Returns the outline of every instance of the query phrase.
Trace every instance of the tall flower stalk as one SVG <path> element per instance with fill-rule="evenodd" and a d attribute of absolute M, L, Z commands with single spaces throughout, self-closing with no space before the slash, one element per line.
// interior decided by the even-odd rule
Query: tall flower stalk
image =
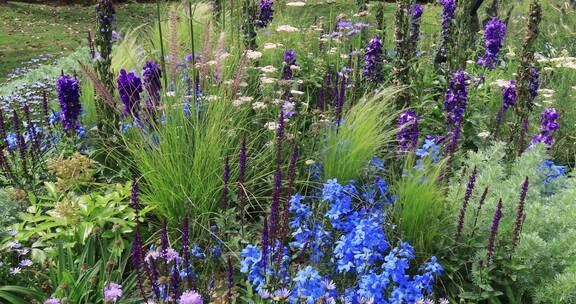
<path fill-rule="evenodd" d="M 228 208 L 229 183 L 230 179 L 230 171 L 229 158 L 227 155 L 224 159 L 223 183 L 222 197 L 221 200 L 221 207 L 224 209 Z"/>
<path fill-rule="evenodd" d="M 382 64 L 383 60 L 382 55 L 383 51 L 382 49 L 383 45 L 379 37 L 375 37 L 370 40 L 367 46 L 365 51 L 364 62 L 364 67 L 363 74 L 370 82 L 375 83 L 380 83 L 382 80 Z"/>
<path fill-rule="evenodd" d="M 492 220 L 491 231 L 490 236 L 487 247 L 487 264 L 488 266 L 492 265 L 495 251 L 495 244 L 497 236 L 498 230 L 503 214 L 502 210 L 503 208 L 502 199 L 500 199 L 498 203 L 497 207 Z"/>
<path fill-rule="evenodd" d="M 245 49 L 256 50 L 257 48 L 256 37 L 257 36 L 256 29 L 256 23 L 258 22 L 257 15 L 257 10 L 256 6 L 254 2 L 250 0 L 244 0 L 243 9 L 244 19 L 242 24 L 243 40 L 244 45 Z"/>
<path fill-rule="evenodd" d="M 124 105 L 123 112 L 126 116 L 131 116 L 137 120 L 139 120 L 140 116 L 140 104 L 141 98 L 140 94 L 143 90 L 141 79 L 133 72 L 127 73 L 125 69 L 121 69 L 120 74 L 117 80 L 119 94 L 122 101 Z"/>
<path fill-rule="evenodd" d="M 62 74 L 57 82 L 57 87 L 58 99 L 60 106 L 62 118 L 62 125 L 65 130 L 77 129 L 80 125 L 78 119 L 82 109 L 79 98 L 80 98 L 80 90 L 79 83 L 76 77 L 69 77 L 62 72 Z"/>
<path fill-rule="evenodd" d="M 273 8 L 273 0 L 261 0 L 260 3 L 260 9 L 257 22 L 257 27 L 261 28 L 265 28 L 266 27 L 272 22 L 273 18 L 274 9 Z"/>
<path fill-rule="evenodd" d="M 274 187 L 271 206 L 270 215 L 270 225 L 269 229 L 270 239 L 270 243 L 273 244 L 275 243 L 279 220 L 279 211 L 280 199 L 282 188 L 282 172 L 281 167 L 282 157 L 282 147 L 284 136 L 284 115 L 283 111 L 280 111 L 278 122 L 276 144 L 275 166 Z"/>
<path fill-rule="evenodd" d="M 488 21 L 485 28 L 484 35 L 484 40 L 485 52 L 483 56 L 478 59 L 477 63 L 482 66 L 488 69 L 493 69 L 498 61 L 498 53 L 502 47 L 502 42 L 506 35 L 506 24 L 498 19 L 495 17 Z"/>
<path fill-rule="evenodd" d="M 242 227 L 244 226 L 244 212 L 247 196 L 246 198 L 245 181 L 245 177 L 247 158 L 246 140 L 244 137 L 241 142 L 240 152 L 239 157 L 239 169 L 238 182 L 239 210 Z"/>
<path fill-rule="evenodd" d="M 441 40 L 441 44 L 435 58 L 435 63 L 439 64 L 447 61 L 447 49 L 450 44 L 452 40 L 452 36 L 454 29 L 455 24 L 456 0 L 441 0 L 442 8 L 442 21 Z"/>
<path fill-rule="evenodd" d="M 514 227 L 512 247 L 512 252 L 515 249 L 520 239 L 521 230 L 526 216 L 525 209 L 525 201 L 529 186 L 529 179 L 530 178 L 526 177 L 521 187 L 521 189 L 518 206 L 515 223 Z"/>
<path fill-rule="evenodd" d="M 496 127 L 496 131 L 498 131 L 501 125 L 503 118 L 504 113 L 510 108 L 514 106 L 516 102 L 517 98 L 516 91 L 516 82 L 512 79 L 507 86 L 502 89 L 502 104 L 498 113 Z"/>
<path fill-rule="evenodd" d="M 410 22 L 411 26 L 410 39 L 410 50 L 413 57 L 416 53 L 417 45 L 420 38 L 420 28 L 423 11 L 423 6 L 416 3 L 411 5 L 410 10 Z"/>
<path fill-rule="evenodd" d="M 419 131 L 418 123 L 419 117 L 411 109 L 400 114 L 398 121 L 398 125 L 399 129 L 397 136 L 399 151 L 404 152 L 410 152 L 415 150 L 417 146 Z"/>
<path fill-rule="evenodd" d="M 146 106 L 149 113 L 152 113 L 160 104 L 160 97 L 162 86 L 161 80 L 162 76 L 162 71 L 158 65 L 153 61 L 147 61 L 144 66 L 142 75 L 144 86 L 148 95 L 146 102 Z"/>
<path fill-rule="evenodd" d="M 462 207 L 461 207 L 458 219 L 456 232 L 455 239 L 455 243 L 459 243 L 462 234 L 462 230 L 464 226 L 465 217 L 467 208 L 476 183 L 477 169 L 478 168 L 474 167 L 473 171 L 469 178 L 467 185 L 466 191 L 464 197 Z"/>

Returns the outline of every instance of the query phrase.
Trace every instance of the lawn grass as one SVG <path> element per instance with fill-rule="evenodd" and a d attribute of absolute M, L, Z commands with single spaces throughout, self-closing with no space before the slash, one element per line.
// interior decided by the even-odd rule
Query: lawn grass
<path fill-rule="evenodd" d="M 8 4 L 0 5 L 0 82 L 7 80 L 10 72 L 19 67 L 33 67 L 59 57 L 67 55 L 82 45 L 86 45 L 88 30 L 94 31 L 95 23 L 95 6 L 55 6 L 14 2 L 8 2 Z M 118 29 L 127 29 L 154 20 L 155 5 L 143 3 L 116 4 Z"/>

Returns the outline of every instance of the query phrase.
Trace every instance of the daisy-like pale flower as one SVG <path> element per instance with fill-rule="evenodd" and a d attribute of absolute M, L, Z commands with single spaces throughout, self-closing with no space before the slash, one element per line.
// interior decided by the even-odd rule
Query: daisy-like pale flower
<path fill-rule="evenodd" d="M 276 105 L 282 103 L 283 101 L 281 99 L 275 98 L 273 99 L 272 99 L 271 103 Z M 282 92 L 279 93 L 282 94 Z"/>
<path fill-rule="evenodd" d="M 439 300 L 438 298 L 438 303 L 441 304 L 449 304 L 449 300 L 446 298 L 440 298 Z"/>
<path fill-rule="evenodd" d="M 329 51 L 328 49 L 328 54 L 335 54 L 339 51 L 338 50 L 336 47 L 332 47 Z"/>
<path fill-rule="evenodd" d="M 262 84 L 272 84 L 276 83 L 277 79 L 268 77 L 261 77 L 260 79 Z"/>
<path fill-rule="evenodd" d="M 13 267 L 15 268 L 10 268 L 9 271 L 9 273 L 13 275 L 20 274 L 22 272 L 20 267 Z"/>
<path fill-rule="evenodd" d="M 259 69 L 264 73 L 272 73 L 277 71 L 277 70 L 274 66 L 270 65 L 266 65 L 268 66 L 265 66 Z"/>
<path fill-rule="evenodd" d="M 160 256 L 160 252 L 153 250 L 149 250 L 145 257 L 145 261 L 148 263 L 150 263 L 151 260 L 155 260 Z"/>
<path fill-rule="evenodd" d="M 488 138 L 491 134 L 490 132 L 486 130 L 487 131 L 483 131 L 477 134 L 478 137 L 482 139 L 484 139 Z"/>
<path fill-rule="evenodd" d="M 289 32 L 287 33 L 299 32 L 299 29 L 290 25 L 279 25 L 276 30 L 279 32 Z"/>
<path fill-rule="evenodd" d="M 30 260 L 29 259 L 24 259 L 26 260 L 22 260 L 20 263 L 21 267 L 22 266 L 28 267 L 33 265 L 33 262 Z"/>
<path fill-rule="evenodd" d="M 29 251 L 28 249 L 20 249 L 16 251 L 19 253 L 17 254 L 21 255 L 25 255 L 30 252 Z"/>
<path fill-rule="evenodd" d="M 262 53 L 258 51 L 248 50 L 246 55 L 247 57 L 248 58 L 253 60 L 258 59 L 262 57 Z"/>
<path fill-rule="evenodd" d="M 271 295 L 270 292 L 265 289 L 261 289 L 258 291 L 258 295 L 263 299 L 267 299 L 270 298 Z"/>
<path fill-rule="evenodd" d="M 263 126 L 269 130 L 276 130 L 278 126 L 277 122 L 273 121 L 269 122 L 268 122 Z"/>
<path fill-rule="evenodd" d="M 306 5 L 306 3 L 304 2 L 298 1 L 296 2 L 290 2 L 286 3 L 286 6 L 293 7 L 302 7 Z"/>
<path fill-rule="evenodd" d="M 284 289 L 277 290 L 274 294 L 274 300 L 277 301 L 281 300 L 286 299 L 290 296 L 292 292 L 286 288 L 282 288 Z"/>
<path fill-rule="evenodd" d="M 258 102 L 254 102 L 252 105 L 252 107 L 254 110 L 265 109 L 267 107 L 266 103 L 259 101 Z"/>
<path fill-rule="evenodd" d="M 267 42 L 265 43 L 264 44 L 264 50 L 266 50 L 275 49 L 283 46 L 282 44 L 278 43 L 273 43 Z"/>

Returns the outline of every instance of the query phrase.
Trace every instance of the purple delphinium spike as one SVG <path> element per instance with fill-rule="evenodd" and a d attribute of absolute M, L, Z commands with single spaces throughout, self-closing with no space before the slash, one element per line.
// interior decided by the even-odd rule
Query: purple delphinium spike
<path fill-rule="evenodd" d="M 63 128 L 66 130 L 79 128 L 78 118 L 82 110 L 79 98 L 80 98 L 80 90 L 78 80 L 74 77 L 69 77 L 63 73 L 57 81 L 57 88 L 58 98 L 61 110 Z"/>
<path fill-rule="evenodd" d="M 503 206 L 502 203 L 502 199 L 499 200 L 492 222 L 491 231 L 491 232 L 487 248 L 487 265 L 490 266 L 493 262 L 495 247 L 495 245 L 498 229 L 503 215 L 502 210 Z"/>
<path fill-rule="evenodd" d="M 132 251 L 131 255 L 132 265 L 136 273 L 137 283 L 139 289 L 142 297 L 143 297 L 144 301 L 147 301 L 147 297 L 144 288 L 143 280 L 141 275 L 141 271 L 143 266 L 143 256 L 141 235 L 139 222 L 137 221 L 136 223 L 134 239 L 132 245 Z"/>
<path fill-rule="evenodd" d="M 22 168 L 21 172 L 22 170 L 23 175 L 27 175 L 28 173 L 27 167 L 26 151 L 26 147 L 25 140 L 21 132 L 21 125 L 20 120 L 18 116 L 18 114 L 15 109 L 13 112 L 12 122 L 15 135 L 16 133 L 19 155 L 20 159 Z"/>
<path fill-rule="evenodd" d="M 526 177 L 522 185 L 521 190 L 518 206 L 513 236 L 512 251 L 515 249 L 520 239 L 520 236 L 525 216 L 525 201 L 529 186 L 529 179 L 530 178 Z"/>
<path fill-rule="evenodd" d="M 230 171 L 229 158 L 227 155 L 224 159 L 224 163 L 223 182 L 223 188 L 221 202 L 221 207 L 224 209 L 228 208 L 228 201 L 229 189 Z"/>
<path fill-rule="evenodd" d="M 499 60 L 497 54 L 502 47 L 502 42 L 506 35 L 506 24 L 498 19 L 499 18 L 495 17 L 488 21 L 485 28 L 484 35 L 485 53 L 482 57 L 478 59 L 477 64 L 485 67 L 488 69 L 493 69 L 498 61 Z"/>
<path fill-rule="evenodd" d="M 260 28 L 264 28 L 266 27 L 272 22 L 273 18 L 274 9 L 273 8 L 273 1 L 271 0 L 261 0 L 260 3 L 260 10 L 257 22 L 256 21 L 256 26 Z"/>
<path fill-rule="evenodd" d="M 554 143 L 554 139 L 551 134 L 559 129 L 559 125 L 557 121 L 558 117 L 558 112 L 553 108 L 546 108 L 541 115 L 540 119 L 541 125 L 539 128 L 539 133 L 534 136 L 531 142 L 531 146 L 538 142 L 543 143 L 550 146 Z"/>
<path fill-rule="evenodd" d="M 173 297 L 171 298 L 176 299 L 180 298 L 180 291 L 179 287 L 180 283 L 180 277 L 179 272 L 176 263 L 171 271 L 170 281 L 170 286 L 172 293 Z"/>
<path fill-rule="evenodd" d="M 399 133 L 398 131 L 397 138 L 399 147 L 399 151 L 404 152 L 408 152 L 416 150 L 419 132 L 418 122 L 419 118 L 412 110 L 408 110 L 400 114 L 398 121 Z"/>
<path fill-rule="evenodd" d="M 498 130 L 500 126 L 505 112 L 516 103 L 517 98 L 516 89 L 516 82 L 512 79 L 507 86 L 503 87 L 502 92 L 502 100 L 503 98 L 502 104 L 498 113 L 497 120 L 497 124 L 496 129 Z"/>
<path fill-rule="evenodd" d="M 456 4 L 456 0 L 441 0 L 442 8 L 442 20 L 441 41 L 441 45 L 437 55 L 436 62 L 437 63 L 445 62 L 446 60 L 447 45 L 451 35 L 452 35 L 452 28 L 455 18 Z"/>
<path fill-rule="evenodd" d="M 528 103 L 528 107 L 530 111 L 531 109 L 532 111 L 535 98 L 538 96 L 539 82 L 539 71 L 537 67 L 536 66 L 532 66 L 530 70 L 530 77 L 529 77 L 527 86 L 531 97 Z"/>
<path fill-rule="evenodd" d="M 455 238 L 455 243 L 458 243 L 460 240 L 465 218 L 467 207 L 471 196 L 475 186 L 477 173 L 477 169 L 475 166 L 472 173 L 469 178 L 466 191 L 464 197 L 463 203 L 459 214 Z"/>
<path fill-rule="evenodd" d="M 370 40 L 367 46 L 365 51 L 363 75 L 371 82 L 378 83 L 382 81 L 382 55 L 383 51 L 382 48 L 382 43 L 379 37 L 375 37 Z"/>
<path fill-rule="evenodd" d="M 282 183 L 281 159 L 283 138 L 284 138 L 284 116 L 283 111 L 280 111 L 278 122 L 277 134 L 276 143 L 276 147 L 274 187 L 270 215 L 270 225 L 269 229 L 270 239 L 270 244 L 274 244 L 276 237 L 276 233 L 278 228 L 279 216 L 279 208 Z"/>
<path fill-rule="evenodd" d="M 423 6 L 419 4 L 416 3 L 411 5 L 410 12 L 411 32 L 410 36 L 410 40 L 412 41 L 414 48 L 415 48 L 418 41 L 420 37 L 420 29 L 421 19 L 423 12 Z"/>
<path fill-rule="evenodd" d="M 128 73 L 125 69 L 121 69 L 120 74 L 117 80 L 119 94 L 122 101 L 124 105 L 123 111 L 125 115 L 133 116 L 135 119 L 139 119 L 140 105 L 141 96 L 140 95 L 143 91 L 142 83 L 140 78 L 133 72 Z"/>
<path fill-rule="evenodd" d="M 150 112 L 155 109 L 160 105 L 160 91 L 162 87 L 161 81 L 162 73 L 161 68 L 153 61 L 147 61 L 144 66 L 142 76 L 144 86 L 148 94 L 148 98 L 146 101 L 146 106 L 148 111 Z"/>
<path fill-rule="evenodd" d="M 452 74 L 446 94 L 444 108 L 446 112 L 449 126 L 454 126 L 461 121 L 467 104 L 467 88 L 469 77 L 464 71 L 460 70 Z"/>
<path fill-rule="evenodd" d="M 291 66 L 296 65 L 297 65 L 296 60 L 296 54 L 294 50 L 288 50 L 284 55 L 284 64 L 282 78 L 284 80 L 290 80 L 293 78 L 293 74 Z"/>
<path fill-rule="evenodd" d="M 238 185 L 239 205 L 240 219 L 243 226 L 244 220 L 244 211 L 246 199 L 246 195 L 244 186 L 245 178 L 246 165 L 247 159 L 246 140 L 244 137 L 241 142 L 240 152 L 239 159 L 239 168 Z"/>
<path fill-rule="evenodd" d="M 232 304 L 232 297 L 233 295 L 232 290 L 234 286 L 233 269 L 232 259 L 230 255 L 227 258 L 227 287 L 228 289 L 227 294 L 227 298 L 228 304 Z"/>
<path fill-rule="evenodd" d="M 266 273 L 266 269 L 268 264 L 268 260 L 269 238 L 269 231 L 268 222 L 266 217 L 264 217 L 263 229 L 262 229 L 261 250 L 261 267 L 263 268 L 263 272 Z"/>

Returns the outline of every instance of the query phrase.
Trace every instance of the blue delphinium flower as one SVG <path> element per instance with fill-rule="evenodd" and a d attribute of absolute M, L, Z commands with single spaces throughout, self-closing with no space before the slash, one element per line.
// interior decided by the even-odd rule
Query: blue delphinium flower
<path fill-rule="evenodd" d="M 294 279 L 295 285 L 292 296 L 292 301 L 296 301 L 299 299 L 303 299 L 309 304 L 315 304 L 319 300 L 324 297 L 326 290 L 326 286 L 323 279 L 320 275 L 319 272 L 310 266 L 306 266 L 305 268 L 299 271 Z"/>
<path fill-rule="evenodd" d="M 495 65 L 499 60 L 497 55 L 502 47 L 502 42 L 506 35 L 506 24 L 498 19 L 499 18 L 495 17 L 488 21 L 485 28 L 484 35 L 485 53 L 482 57 L 478 59 L 477 63 L 482 66 L 486 67 L 488 69 L 493 69 Z"/>

